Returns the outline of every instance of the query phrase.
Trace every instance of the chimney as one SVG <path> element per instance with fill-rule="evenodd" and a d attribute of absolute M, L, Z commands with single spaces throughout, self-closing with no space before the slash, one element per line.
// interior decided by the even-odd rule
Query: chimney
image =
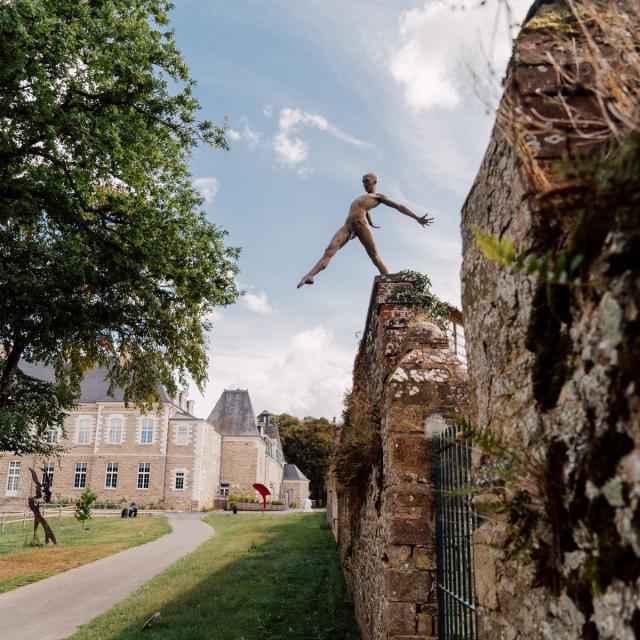
<path fill-rule="evenodd" d="M 188 414 L 194 415 L 194 407 L 195 401 L 193 400 L 188 400 L 186 403 L 186 410 Z"/>

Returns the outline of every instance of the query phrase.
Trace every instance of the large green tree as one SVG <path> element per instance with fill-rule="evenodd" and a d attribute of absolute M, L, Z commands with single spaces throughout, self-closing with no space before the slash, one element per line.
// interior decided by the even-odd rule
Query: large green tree
<path fill-rule="evenodd" d="M 297 465 L 304 474 L 309 478 L 311 497 L 316 500 L 325 500 L 326 488 L 325 489 L 326 474 L 329 468 L 329 458 L 331 450 L 332 424 L 325 418 L 306 417 L 301 420 L 286 413 L 272 416 L 272 420 L 278 427 L 286 461 Z"/>
<path fill-rule="evenodd" d="M 237 250 L 224 245 L 224 232 L 207 220 L 187 166 L 190 154 L 199 143 L 227 149 L 223 128 L 195 117 L 200 106 L 193 94 L 194 83 L 167 23 L 171 4 L 163 0 L 14 0 L 0 5 L 0 448 L 22 452 L 45 450 L 41 436 L 48 427 L 59 423 L 72 402 L 84 371 L 99 364 L 106 367 L 112 385 L 125 388 L 125 399 L 147 408 L 157 399 L 159 383 L 172 392 L 190 376 L 200 386 L 206 378 L 206 338 L 212 307 L 232 303 L 238 295 L 235 283 Z M 56 382 L 47 384 L 19 373 L 20 359 L 51 364 L 56 371 Z"/>

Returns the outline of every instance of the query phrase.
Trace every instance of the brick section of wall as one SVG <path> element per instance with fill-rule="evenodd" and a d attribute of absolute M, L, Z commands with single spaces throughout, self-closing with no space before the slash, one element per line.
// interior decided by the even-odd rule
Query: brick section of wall
<path fill-rule="evenodd" d="M 434 454 L 431 437 L 447 425 L 451 414 L 467 413 L 466 373 L 440 330 L 413 307 L 391 301 L 395 292 L 412 286 L 401 275 L 378 276 L 375 281 L 364 334 L 354 368 L 354 380 L 364 380 L 364 394 L 369 402 L 377 406 L 381 420 L 383 467 L 372 471 L 364 493 L 341 488 L 330 473 L 328 487 L 330 506 L 328 518 L 337 539 L 348 585 L 353 595 L 356 614 L 364 640 L 425 640 L 437 637 L 434 489 Z"/>

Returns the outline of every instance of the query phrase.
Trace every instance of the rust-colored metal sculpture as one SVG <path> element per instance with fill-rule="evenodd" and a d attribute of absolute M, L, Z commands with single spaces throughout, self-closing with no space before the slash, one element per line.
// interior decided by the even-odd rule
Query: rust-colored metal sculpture
<path fill-rule="evenodd" d="M 35 487 L 35 495 L 28 498 L 29 507 L 34 515 L 34 526 L 32 542 L 34 546 L 38 544 L 37 529 L 41 524 L 45 534 L 45 544 L 49 544 L 50 540 L 53 544 L 57 544 L 56 538 L 48 523 L 42 515 L 40 511 L 40 503 L 36 500 L 41 500 L 44 496 L 44 503 L 51 503 L 51 480 L 47 471 L 42 469 L 43 474 L 41 483 L 34 468 L 29 468 Z"/>
<path fill-rule="evenodd" d="M 333 256 L 351 240 L 357 237 L 363 245 L 373 263 L 382 275 L 387 275 L 389 271 L 378 254 L 373 235 L 368 227 L 379 228 L 372 223 L 370 210 L 381 204 L 388 206 L 415 220 L 423 227 L 430 226 L 434 220 L 427 215 L 419 216 L 405 206 L 395 202 L 385 195 L 376 192 L 377 176 L 372 173 L 368 173 L 363 176 L 362 181 L 366 194 L 357 198 L 352 202 L 348 216 L 344 224 L 334 235 L 320 260 L 316 264 L 300 281 L 297 288 L 314 283 L 314 276 L 327 267 Z"/>

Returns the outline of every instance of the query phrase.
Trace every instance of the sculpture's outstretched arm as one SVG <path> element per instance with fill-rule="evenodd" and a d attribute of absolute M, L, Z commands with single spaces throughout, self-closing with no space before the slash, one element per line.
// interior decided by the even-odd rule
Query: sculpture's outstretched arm
<path fill-rule="evenodd" d="M 422 226 L 429 226 L 435 221 L 426 214 L 423 216 L 419 216 L 412 211 L 407 207 L 401 204 L 395 202 L 383 194 L 376 194 L 380 201 L 382 203 L 397 210 L 405 215 L 414 219 Z"/>

